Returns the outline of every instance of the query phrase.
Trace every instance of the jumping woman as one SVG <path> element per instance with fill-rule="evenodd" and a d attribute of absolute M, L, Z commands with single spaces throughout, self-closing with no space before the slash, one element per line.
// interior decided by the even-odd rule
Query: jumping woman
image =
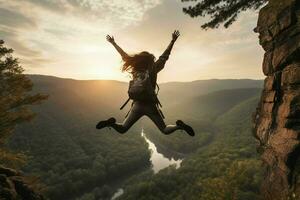
<path fill-rule="evenodd" d="M 133 100 L 132 106 L 123 123 L 116 123 L 116 118 L 110 118 L 104 121 L 100 121 L 96 126 L 97 129 L 101 129 L 105 127 L 111 127 L 122 134 L 128 131 L 133 124 L 143 116 L 146 115 L 152 120 L 162 133 L 166 134 L 170 134 L 177 130 L 185 130 L 190 136 L 194 136 L 195 134 L 192 128 L 181 120 L 177 120 L 175 125 L 166 125 L 164 121 L 164 117 L 159 107 L 160 103 L 158 99 L 156 90 L 157 84 L 157 74 L 164 68 L 165 64 L 168 59 L 174 44 L 180 34 L 176 29 L 172 35 L 172 40 L 167 48 L 157 61 L 155 61 L 155 56 L 148 52 L 144 51 L 140 53 L 130 56 L 117 45 L 114 39 L 114 37 L 107 35 L 106 40 L 111 43 L 120 54 L 124 63 L 122 68 L 122 72 L 127 72 L 132 75 L 132 79 L 129 84 L 128 94 L 129 98 L 121 108 L 121 109 L 127 104 L 130 99 Z"/>

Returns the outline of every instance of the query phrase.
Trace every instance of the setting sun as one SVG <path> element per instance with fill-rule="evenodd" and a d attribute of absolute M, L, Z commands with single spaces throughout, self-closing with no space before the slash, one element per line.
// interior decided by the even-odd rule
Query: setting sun
<path fill-rule="evenodd" d="M 238 21 L 228 30 L 221 28 L 217 30 L 203 31 L 199 28 L 199 20 L 194 20 L 182 14 L 182 4 L 180 0 L 173 1 L 165 0 L 145 1 L 148 3 L 142 4 L 135 0 L 127 1 L 117 1 L 111 4 L 105 1 L 97 1 L 89 0 L 84 3 L 73 4 L 63 3 L 59 6 L 45 1 L 35 4 L 30 1 L 13 1 L 0 1 L 2 8 L 2 19 L 12 18 L 17 15 L 16 21 L 11 24 L 3 23 L 1 27 L 0 36 L 5 39 L 8 45 L 13 47 L 27 73 L 32 74 L 43 74 L 80 79 L 103 79 L 126 80 L 128 75 L 120 73 L 121 57 L 105 39 L 106 34 L 113 35 L 120 46 L 131 55 L 145 50 L 151 52 L 158 58 L 166 47 L 170 38 L 170 33 L 175 29 L 180 29 L 182 35 L 175 47 L 168 64 L 159 77 L 159 82 L 174 81 L 190 81 L 199 79 L 222 78 L 262 78 L 260 71 L 262 52 L 257 41 L 257 36 L 251 32 L 255 25 L 257 13 L 253 12 L 247 12 L 241 15 Z M 121 9 L 124 5 L 128 9 Z"/>

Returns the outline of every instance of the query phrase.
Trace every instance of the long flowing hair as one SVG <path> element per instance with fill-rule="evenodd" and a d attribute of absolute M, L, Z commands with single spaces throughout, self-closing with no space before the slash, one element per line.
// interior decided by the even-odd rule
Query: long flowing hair
<path fill-rule="evenodd" d="M 143 52 L 127 57 L 122 67 L 122 72 L 127 72 L 132 73 L 138 71 L 143 71 L 147 70 L 150 66 L 152 66 L 155 61 L 155 56 L 149 52 L 143 51 Z"/>

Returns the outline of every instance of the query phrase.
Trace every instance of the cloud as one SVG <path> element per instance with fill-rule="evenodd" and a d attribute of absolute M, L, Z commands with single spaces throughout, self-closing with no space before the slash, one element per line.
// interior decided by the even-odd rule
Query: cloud
<path fill-rule="evenodd" d="M 5 45 L 10 48 L 14 49 L 14 54 L 19 60 L 21 64 L 21 65 L 33 68 L 39 67 L 39 66 L 53 62 L 53 60 L 48 59 L 44 58 L 41 51 L 34 49 L 30 48 L 26 42 L 19 39 L 19 36 L 13 31 L 9 31 L 0 30 L 0 38 L 4 40 L 6 44 Z"/>
<path fill-rule="evenodd" d="M 16 5 L 22 4 L 25 9 L 38 7 L 39 9 L 57 14 L 66 17 L 77 17 L 81 19 L 91 20 L 99 22 L 103 25 L 104 21 L 109 24 L 113 24 L 119 27 L 128 25 L 132 23 L 135 23 L 141 19 L 146 10 L 159 4 L 161 0 L 129 0 L 125 1 L 121 0 L 50 0 L 52 1 L 46 0 L 24 0 L 20 3 L 15 0 L 11 1 Z"/>
<path fill-rule="evenodd" d="M 31 31 L 35 31 L 38 27 L 38 26 L 35 20 L 29 16 L 27 16 L 20 12 L 16 10 L 3 8 L 0 7 L 0 16 L 1 14 L 0 23 L 0 38 L 4 40 L 7 46 L 14 49 L 15 54 L 20 60 L 23 63 L 23 61 L 27 60 L 29 61 L 24 63 L 31 63 L 37 65 L 42 62 L 43 58 L 42 57 L 42 51 L 39 50 L 30 46 L 30 43 L 21 36 L 26 32 Z M 2 6 L 3 4 L 1 1 L 0 5 Z"/>
<path fill-rule="evenodd" d="M 217 77 L 230 76 L 229 70 L 235 70 L 242 77 L 260 77 L 261 50 L 257 42 L 257 37 L 252 31 L 256 22 L 257 13 L 251 12 L 244 13 L 232 27 L 226 30 L 221 27 L 217 30 L 203 31 L 199 26 L 206 20 L 202 18 L 191 18 L 182 12 L 183 3 L 179 0 L 52 0 L 0 0 L 0 37 L 4 39 L 10 47 L 14 48 L 17 55 L 25 66 L 33 72 L 40 73 L 54 73 L 58 75 L 63 71 L 65 77 L 67 73 L 78 74 L 85 78 L 90 74 L 99 72 L 97 66 L 101 66 L 102 71 L 120 79 L 124 76 L 119 73 L 120 59 L 105 40 L 105 34 L 113 34 L 120 45 L 130 53 L 146 50 L 152 52 L 158 57 L 167 46 L 171 38 L 171 34 L 174 29 L 179 29 L 182 35 L 176 44 L 166 67 L 160 75 L 160 80 L 192 80 L 205 77 Z M 86 71 L 80 71 L 84 67 Z M 87 69 L 86 65 L 92 66 Z"/>
<path fill-rule="evenodd" d="M 51 59 L 39 58 L 29 58 L 31 59 L 25 58 L 21 58 L 20 60 L 23 65 L 28 65 L 26 66 L 30 65 L 32 69 L 33 68 L 40 67 L 41 64 L 47 64 L 55 62 L 55 61 Z"/>
<path fill-rule="evenodd" d="M 27 43 L 28 54 L 33 54 L 32 48 L 39 49 L 44 52 L 46 45 L 39 45 L 43 42 L 36 42 L 39 40 L 48 43 L 48 46 L 57 46 L 56 52 L 68 46 L 70 46 L 79 39 L 84 40 L 97 37 L 105 32 L 110 32 L 107 30 L 118 29 L 128 26 L 142 19 L 142 17 L 146 10 L 154 6 L 160 2 L 159 0 L 130 0 L 126 1 L 116 0 L 45 0 L 25 0 L 21 1 L 15 0 L 8 1 L 0 0 L 0 26 L 1 36 L 7 40 L 15 48 L 24 55 L 26 54 L 25 41 Z M 29 44 L 32 40 L 33 43 Z M 35 30 L 30 30 L 34 28 Z"/>
<path fill-rule="evenodd" d="M 173 30 L 178 29 L 181 31 L 181 36 L 175 46 L 166 67 L 161 73 L 160 80 L 179 80 L 184 81 L 202 78 L 227 77 L 244 77 L 253 78 L 262 77 L 261 72 L 262 50 L 258 43 L 257 36 L 253 31 L 257 20 L 257 13 L 252 11 L 246 12 L 240 15 L 239 19 L 228 29 L 221 27 L 218 29 L 205 31 L 201 29 L 201 24 L 206 20 L 202 18 L 191 18 L 182 12 L 183 3 L 179 0 L 165 0 L 155 7 L 148 10 L 145 14 L 143 20 L 134 26 L 126 27 L 120 31 L 115 32 L 116 39 L 121 45 L 125 49 L 132 53 L 146 50 L 154 53 L 158 57 L 164 50 L 171 39 L 171 34 Z"/>
<path fill-rule="evenodd" d="M 8 31 L 3 29 L 1 30 L 0 31 L 0 37 L 4 39 L 4 40 L 9 46 L 9 47 L 13 48 L 18 55 L 28 57 L 38 57 L 42 54 L 40 53 L 42 52 L 34 50 L 28 47 L 25 42 L 20 40 L 17 31 L 12 30 Z"/>
<path fill-rule="evenodd" d="M 150 9 L 144 14 L 144 18 L 135 26 L 126 27 L 121 31 L 115 33 L 127 37 L 132 37 L 136 40 L 139 40 L 142 45 L 151 39 L 150 47 L 154 47 L 163 43 L 163 40 L 169 39 L 173 30 L 178 29 L 181 31 L 180 41 L 182 41 L 188 46 L 192 45 L 196 46 L 198 44 L 200 49 L 201 46 L 210 47 L 234 45 L 236 44 L 240 46 L 247 43 L 256 43 L 257 39 L 253 31 L 257 18 L 257 14 L 252 12 L 248 12 L 241 15 L 236 23 L 228 29 L 221 27 L 217 29 L 205 31 L 200 28 L 200 26 L 205 20 L 202 18 L 191 18 L 182 12 L 182 7 L 185 5 L 179 0 L 164 0 L 163 2 L 155 7 Z"/>
<path fill-rule="evenodd" d="M 31 6 L 36 6 L 44 9 L 47 10 L 54 12 L 63 13 L 67 11 L 68 10 L 68 6 L 67 2 L 59 0 L 23 0 L 23 4 L 25 2 L 31 3 Z"/>
<path fill-rule="evenodd" d="M 8 9 L 2 8 L 0 6 L 0 17 L 1 15 L 0 22 L 1 26 L 13 27 L 22 28 L 36 28 L 37 26 L 35 21 L 29 17 L 26 16 L 21 13 L 13 11 Z"/>

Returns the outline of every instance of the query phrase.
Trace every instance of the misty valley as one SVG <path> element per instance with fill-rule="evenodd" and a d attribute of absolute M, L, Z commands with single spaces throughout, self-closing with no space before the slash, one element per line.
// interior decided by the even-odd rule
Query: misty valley
<path fill-rule="evenodd" d="M 110 199 L 127 200 L 160 200 L 187 199 L 191 200 L 230 199 L 250 200 L 259 199 L 259 189 L 262 176 L 261 164 L 256 151 L 256 144 L 251 131 L 251 116 L 257 105 L 263 84 L 262 80 L 238 79 L 219 80 L 217 79 L 188 82 L 172 82 L 160 84 L 160 91 L 159 96 L 167 123 L 174 124 L 177 119 L 181 119 L 194 126 L 196 137 L 191 137 L 181 130 L 169 135 L 162 134 L 148 118 L 144 117 L 127 134 L 120 134 L 108 128 L 96 131 L 95 126 L 99 120 L 106 119 L 112 115 L 119 121 L 123 121 L 125 115 L 130 108 L 130 104 L 120 112 L 119 108 L 127 98 L 127 83 L 115 81 L 89 80 L 77 80 L 38 75 L 29 75 L 34 84 L 33 92 L 49 94 L 49 99 L 39 106 L 32 106 L 32 110 L 36 113 L 36 118 L 32 121 L 18 126 L 8 145 L 14 151 L 26 153 L 28 162 L 21 169 L 31 176 L 39 178 L 38 185 L 47 198 L 57 200 L 106 200 Z"/>

